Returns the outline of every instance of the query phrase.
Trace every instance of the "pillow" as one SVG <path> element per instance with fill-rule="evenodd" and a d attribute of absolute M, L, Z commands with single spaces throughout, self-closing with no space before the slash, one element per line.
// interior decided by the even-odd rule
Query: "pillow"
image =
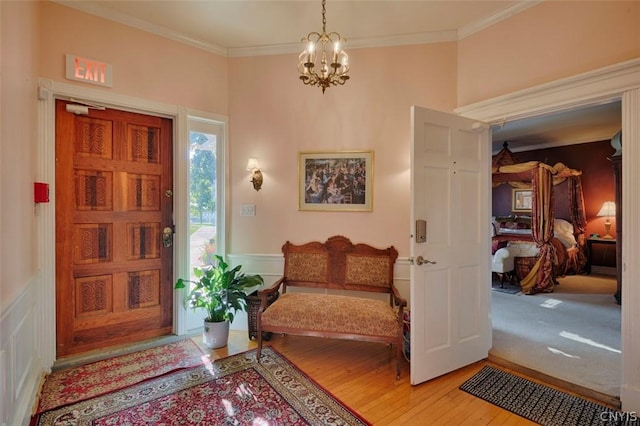
<path fill-rule="evenodd" d="M 573 229 L 573 225 L 569 222 L 563 219 L 557 219 L 557 217 L 554 221 L 554 232 L 557 233 L 565 233 L 573 235 L 574 230 Z"/>
<path fill-rule="evenodd" d="M 573 228 L 572 224 L 565 220 L 561 219 L 555 219 L 554 224 L 554 236 L 563 243 L 564 246 L 568 248 L 576 246 L 577 242 L 573 233 Z"/>
<path fill-rule="evenodd" d="M 501 231 L 502 234 L 506 234 L 527 235 L 531 235 L 532 233 L 532 229 L 528 228 L 517 228 L 513 229 L 507 228 L 502 228 Z"/>

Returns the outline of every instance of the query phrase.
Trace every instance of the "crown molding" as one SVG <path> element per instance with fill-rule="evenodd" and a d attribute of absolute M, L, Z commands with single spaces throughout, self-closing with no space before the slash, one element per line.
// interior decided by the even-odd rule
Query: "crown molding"
<path fill-rule="evenodd" d="M 424 44 L 457 41 L 457 31 L 442 31 L 412 34 L 373 38 L 356 38 L 348 39 L 344 45 L 346 50 L 362 48 L 390 47 L 395 46 Z M 228 57 L 243 57 L 273 55 L 283 54 L 300 53 L 305 46 L 299 42 L 279 45 L 239 48 L 228 48 Z"/>
<path fill-rule="evenodd" d="M 543 0 L 534 0 L 530 1 L 526 1 L 520 2 L 505 10 L 499 12 L 485 19 L 478 21 L 466 26 L 462 27 L 458 30 L 458 40 L 460 40 L 492 26 L 500 22 L 508 19 L 526 10 L 543 2 Z"/>
<path fill-rule="evenodd" d="M 162 26 L 156 25 L 112 10 L 90 2 L 63 0 L 51 0 L 56 3 L 68 7 L 131 27 L 169 39 L 187 45 L 223 56 L 227 56 L 229 51 L 226 48 L 199 40 L 191 38 Z"/>

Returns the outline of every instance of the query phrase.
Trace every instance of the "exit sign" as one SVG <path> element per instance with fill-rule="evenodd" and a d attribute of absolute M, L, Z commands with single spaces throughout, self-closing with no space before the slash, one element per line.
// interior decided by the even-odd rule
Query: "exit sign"
<path fill-rule="evenodd" d="M 72 80 L 93 84 L 106 87 L 112 87 L 112 82 L 113 72 L 112 65 L 92 59 L 85 58 L 68 54 L 66 56 L 66 78 Z"/>

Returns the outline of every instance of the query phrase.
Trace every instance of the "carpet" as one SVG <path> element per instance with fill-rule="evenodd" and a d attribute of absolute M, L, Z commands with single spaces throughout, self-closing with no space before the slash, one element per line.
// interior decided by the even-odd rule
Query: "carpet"
<path fill-rule="evenodd" d="M 495 405 L 539 424 L 553 426 L 558 425 L 567 426 L 571 425 L 582 426 L 595 425 L 599 426 L 608 425 L 638 425 L 638 418 L 635 413 L 624 413 L 610 408 L 563 392 L 486 365 L 483 369 L 461 385 L 460 389 Z"/>
<path fill-rule="evenodd" d="M 492 291 L 493 346 L 490 352 L 493 356 L 612 397 L 619 397 L 621 384 L 621 310 L 612 295 L 616 284 L 615 279 L 609 279 L 611 284 L 601 285 L 600 280 L 596 280 L 597 286 L 591 284 L 593 276 L 569 276 L 559 279 L 560 284 L 556 286 L 553 293 L 541 293 L 534 295 L 511 295 Z M 597 294 L 592 290 L 587 294 L 580 293 L 580 289 L 591 289 L 598 286 L 601 293 Z"/>
<path fill-rule="evenodd" d="M 198 424 L 217 425 L 371 425 L 367 421 L 334 398 L 273 348 L 263 348 L 260 364 L 255 361 L 256 350 L 252 350 L 218 360 L 211 363 L 177 371 L 110 393 L 42 413 L 37 420 L 36 425 L 64 424 L 69 425 L 91 424 L 96 425 Z"/>
<path fill-rule="evenodd" d="M 46 376 L 41 392 L 37 413 L 84 400 L 127 387 L 145 380 L 163 375 L 173 371 L 203 364 L 207 358 L 197 344 L 191 338 L 180 341 L 119 356 L 72 368 L 54 372 Z"/>

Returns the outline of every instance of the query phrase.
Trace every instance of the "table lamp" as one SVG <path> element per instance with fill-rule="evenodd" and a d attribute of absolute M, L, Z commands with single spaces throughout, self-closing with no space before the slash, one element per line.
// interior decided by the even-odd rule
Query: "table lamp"
<path fill-rule="evenodd" d="M 605 217 L 605 223 L 604 223 L 606 235 L 601 238 L 610 239 L 614 238 L 610 234 L 611 223 L 609 217 L 611 216 L 615 216 L 615 212 L 616 208 L 615 203 L 611 201 L 607 201 L 603 203 L 603 204 L 600 210 L 597 214 L 598 217 Z"/>

